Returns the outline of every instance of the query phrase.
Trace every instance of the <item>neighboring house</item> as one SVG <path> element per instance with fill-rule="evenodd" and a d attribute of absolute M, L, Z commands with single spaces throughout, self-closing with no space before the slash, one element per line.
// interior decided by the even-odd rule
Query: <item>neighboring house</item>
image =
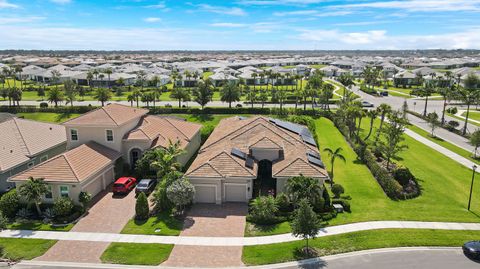
<path fill-rule="evenodd" d="M 319 69 L 322 73 L 323 72 L 326 77 L 338 77 L 343 74 L 349 73 L 348 71 L 335 66 L 326 66 Z M 312 75 L 314 73 L 316 69 L 312 69 L 311 71 Z"/>
<path fill-rule="evenodd" d="M 202 203 L 245 202 L 261 193 L 270 192 L 278 193 L 283 191 L 286 181 L 290 178 L 301 174 L 318 179 L 322 183 L 328 179 L 328 174 L 321 161 L 317 146 L 309 130 L 304 126 L 260 116 L 247 118 L 237 116 L 221 120 L 218 125 L 202 147 L 194 161 L 185 174 L 196 188 L 195 202 Z"/>
<path fill-rule="evenodd" d="M 67 149 L 69 150 L 54 160 L 49 161 L 10 179 L 13 182 L 19 185 L 31 176 L 35 178 L 43 177 L 52 189 L 51 199 L 67 195 L 76 202 L 81 191 L 86 191 L 94 196 L 111 184 L 117 176 L 114 167 L 118 165 L 127 164 L 133 169 L 137 160 L 141 158 L 144 152 L 150 149 L 168 146 L 170 141 L 175 142 L 180 140 L 180 146 L 187 152 L 177 158 L 180 164 L 185 165 L 197 150 L 201 143 L 200 131 L 201 125 L 187 122 L 182 119 L 149 115 L 147 110 L 116 104 L 111 104 L 104 107 L 94 110 L 68 121 L 63 124 L 66 128 L 67 138 Z M 62 167 L 61 173 L 55 173 L 57 167 Z"/>
<path fill-rule="evenodd" d="M 10 188 L 14 187 L 13 183 L 7 182 L 8 178 L 47 160 L 65 151 L 66 147 L 66 143 L 65 126 L 22 119 L 6 114 L 2 114 L 2 119 L 0 123 L 0 192 L 6 191 Z"/>

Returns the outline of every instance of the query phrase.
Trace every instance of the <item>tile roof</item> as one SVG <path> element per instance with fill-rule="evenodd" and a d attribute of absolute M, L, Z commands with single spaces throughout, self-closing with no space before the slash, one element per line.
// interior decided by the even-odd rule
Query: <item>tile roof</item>
<path fill-rule="evenodd" d="M 307 152 L 312 151 L 318 153 L 318 147 L 305 143 L 299 134 L 282 128 L 266 117 L 258 116 L 248 118 L 234 117 L 222 119 L 200 150 L 196 158 L 185 174 L 190 177 L 209 178 L 242 177 L 255 178 L 257 174 L 258 164 L 259 160 L 255 160 L 253 167 L 250 168 L 245 165 L 245 160 L 236 156 L 232 155 L 231 150 L 234 148 L 248 154 L 251 147 L 261 148 L 276 149 L 282 150 L 283 153 L 279 159 L 274 161 L 272 165 L 272 175 L 275 177 L 288 177 L 297 176 L 301 174 L 308 176 L 319 178 L 327 178 L 328 174 L 325 169 L 309 163 L 307 156 Z"/>
<path fill-rule="evenodd" d="M 108 105 L 94 110 L 65 122 L 64 125 L 72 126 L 85 125 L 89 126 L 93 125 L 106 126 L 119 126 L 124 124 L 136 118 L 138 118 L 148 113 L 147 109 L 136 108 L 119 104 L 113 103 Z"/>
<path fill-rule="evenodd" d="M 132 130 L 125 135 L 124 140 L 148 140 L 152 141 L 152 148 L 159 147 L 167 147 L 170 141 L 174 142 L 179 141 L 182 148 L 185 148 L 197 132 L 201 129 L 202 125 L 185 121 L 186 120 L 171 117 L 167 117 L 148 115 L 141 119 L 137 127 Z"/>
<path fill-rule="evenodd" d="M 59 125 L 28 120 L 15 117 L 11 117 L 11 118 L 0 123 L 0 171 L 5 171 L 30 160 L 30 158 L 42 152 L 66 142 L 66 134 L 65 127 Z"/>
<path fill-rule="evenodd" d="M 10 178 L 11 181 L 21 181 L 26 180 L 30 177 L 37 178 L 42 178 L 47 182 L 54 182 L 77 183 L 81 182 L 89 178 L 116 160 L 121 157 L 121 153 L 101 145 L 95 142 L 89 142 L 37 165 L 30 169 L 16 175 Z"/>

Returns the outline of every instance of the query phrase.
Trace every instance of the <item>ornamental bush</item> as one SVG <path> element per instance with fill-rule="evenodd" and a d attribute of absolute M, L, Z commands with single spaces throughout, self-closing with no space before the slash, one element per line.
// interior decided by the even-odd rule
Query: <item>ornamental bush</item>
<path fill-rule="evenodd" d="M 280 193 L 276 196 L 275 201 L 277 207 L 280 212 L 284 213 L 288 213 L 293 211 L 293 207 L 291 202 L 286 194 L 282 192 L 283 193 Z"/>
<path fill-rule="evenodd" d="M 340 198 L 341 194 L 345 193 L 344 192 L 344 189 L 342 185 L 338 184 L 333 184 L 333 185 L 331 189 L 332 193 L 334 194 L 334 198 Z"/>
<path fill-rule="evenodd" d="M 141 192 L 138 196 L 136 200 L 135 211 L 135 218 L 138 220 L 144 220 L 148 218 L 149 214 L 149 209 L 147 197 L 145 194 L 146 193 Z"/>
<path fill-rule="evenodd" d="M 393 171 L 393 175 L 396 181 L 398 181 L 403 187 L 407 186 L 410 182 L 411 180 L 415 180 L 415 178 L 408 168 L 404 167 L 399 167 L 401 168 L 398 168 Z"/>
<path fill-rule="evenodd" d="M 20 207 L 19 197 L 15 188 L 12 190 L 4 194 L 0 199 L 0 211 L 5 217 L 12 218 L 16 216 L 16 214 Z"/>
<path fill-rule="evenodd" d="M 57 199 L 54 201 L 53 208 L 54 211 L 56 216 L 59 217 L 64 217 L 68 216 L 72 213 L 74 206 L 74 205 L 71 199 L 66 197 L 62 197 L 62 198 Z"/>
<path fill-rule="evenodd" d="M 250 214 L 253 221 L 259 224 L 271 224 L 275 223 L 276 219 L 276 214 L 278 211 L 278 207 L 273 196 L 260 196 L 251 201 L 250 208 Z"/>

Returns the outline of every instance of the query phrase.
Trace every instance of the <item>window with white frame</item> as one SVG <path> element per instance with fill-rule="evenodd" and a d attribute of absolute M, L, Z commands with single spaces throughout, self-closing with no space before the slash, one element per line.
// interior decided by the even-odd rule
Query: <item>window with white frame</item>
<path fill-rule="evenodd" d="M 43 155 L 45 156 L 40 157 L 40 163 L 45 161 L 48 160 L 48 155 Z"/>
<path fill-rule="evenodd" d="M 70 129 L 70 136 L 72 141 L 78 141 L 78 130 L 74 129 Z"/>
<path fill-rule="evenodd" d="M 45 199 L 51 200 L 52 199 L 53 199 L 52 187 L 49 185 L 46 186 L 47 190 L 45 194 Z"/>
<path fill-rule="evenodd" d="M 114 139 L 113 130 L 106 130 L 106 141 L 109 142 L 113 142 Z"/>
<path fill-rule="evenodd" d="M 60 186 L 60 196 L 63 197 L 67 197 L 68 199 L 69 195 L 69 187 L 67 186 Z"/>
<path fill-rule="evenodd" d="M 29 168 L 33 167 L 35 164 L 35 163 L 36 162 L 32 161 L 28 163 L 27 166 Z"/>

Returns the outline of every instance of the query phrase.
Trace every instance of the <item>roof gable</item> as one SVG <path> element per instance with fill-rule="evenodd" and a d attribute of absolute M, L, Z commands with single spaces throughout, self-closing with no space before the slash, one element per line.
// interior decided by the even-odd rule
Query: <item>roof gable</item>
<path fill-rule="evenodd" d="M 76 118 L 70 120 L 64 123 L 64 125 L 85 125 L 114 126 L 119 126 L 124 124 L 136 118 L 139 118 L 149 112 L 145 109 L 135 108 L 123 105 L 113 103 L 95 110 L 91 111 Z"/>

